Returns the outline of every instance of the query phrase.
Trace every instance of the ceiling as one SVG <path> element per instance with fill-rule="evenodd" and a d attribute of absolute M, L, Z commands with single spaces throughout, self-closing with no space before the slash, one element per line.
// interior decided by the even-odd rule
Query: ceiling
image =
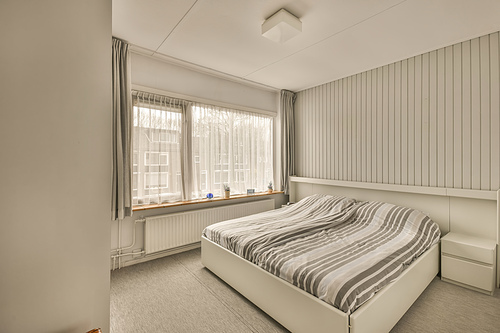
<path fill-rule="evenodd" d="M 132 46 L 133 51 L 147 54 L 195 69 L 260 84 L 269 87 L 299 91 L 459 42 L 500 30 L 500 0 L 250 0 L 113 0 L 113 36 L 127 40 Z M 282 44 L 273 42 L 261 36 L 261 24 L 282 7 L 302 20 L 302 33 Z"/>

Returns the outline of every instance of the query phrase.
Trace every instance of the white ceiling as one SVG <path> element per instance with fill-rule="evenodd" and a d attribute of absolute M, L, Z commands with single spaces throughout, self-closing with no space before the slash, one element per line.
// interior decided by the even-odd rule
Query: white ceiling
<path fill-rule="evenodd" d="M 298 91 L 371 69 L 442 47 L 500 30 L 500 0 L 284 0 L 113 0 L 113 36 L 127 40 L 134 50 L 205 71 L 227 75 L 280 89 Z M 270 16 L 283 7 L 302 20 L 302 33 L 283 44 L 275 43 L 261 36 L 261 24 Z"/>

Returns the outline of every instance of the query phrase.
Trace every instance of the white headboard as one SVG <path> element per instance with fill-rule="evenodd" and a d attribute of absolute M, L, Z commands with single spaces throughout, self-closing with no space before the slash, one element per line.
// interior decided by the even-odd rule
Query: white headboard
<path fill-rule="evenodd" d="M 295 202 L 314 193 L 323 194 L 341 195 L 359 200 L 381 201 L 417 209 L 428 214 L 439 226 L 443 235 L 451 231 L 478 237 L 494 240 L 499 244 L 500 238 L 500 198 L 500 190 L 496 191 L 469 190 L 431 187 L 411 186 L 342 181 L 299 177 L 290 177 L 290 201 Z M 497 244 L 497 285 L 500 285 L 500 255 L 499 247 Z"/>

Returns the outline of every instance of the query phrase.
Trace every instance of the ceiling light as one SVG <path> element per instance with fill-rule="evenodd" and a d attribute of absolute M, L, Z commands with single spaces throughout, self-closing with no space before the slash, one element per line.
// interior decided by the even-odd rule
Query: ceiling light
<path fill-rule="evenodd" d="M 267 38 L 271 40 L 276 42 L 283 43 L 295 36 L 299 34 L 302 30 L 302 22 L 295 16 L 290 13 L 284 9 L 280 9 L 280 10 L 267 19 L 262 25 L 262 35 Z"/>

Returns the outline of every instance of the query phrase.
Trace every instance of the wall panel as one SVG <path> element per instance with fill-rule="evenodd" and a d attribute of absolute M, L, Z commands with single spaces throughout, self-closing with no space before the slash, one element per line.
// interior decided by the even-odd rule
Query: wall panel
<path fill-rule="evenodd" d="M 297 120 L 297 175 L 303 177 L 409 185 L 489 190 L 497 190 L 500 185 L 499 163 L 500 159 L 500 96 L 500 37 L 498 32 L 417 56 L 323 85 L 299 92 L 295 109 Z"/>

